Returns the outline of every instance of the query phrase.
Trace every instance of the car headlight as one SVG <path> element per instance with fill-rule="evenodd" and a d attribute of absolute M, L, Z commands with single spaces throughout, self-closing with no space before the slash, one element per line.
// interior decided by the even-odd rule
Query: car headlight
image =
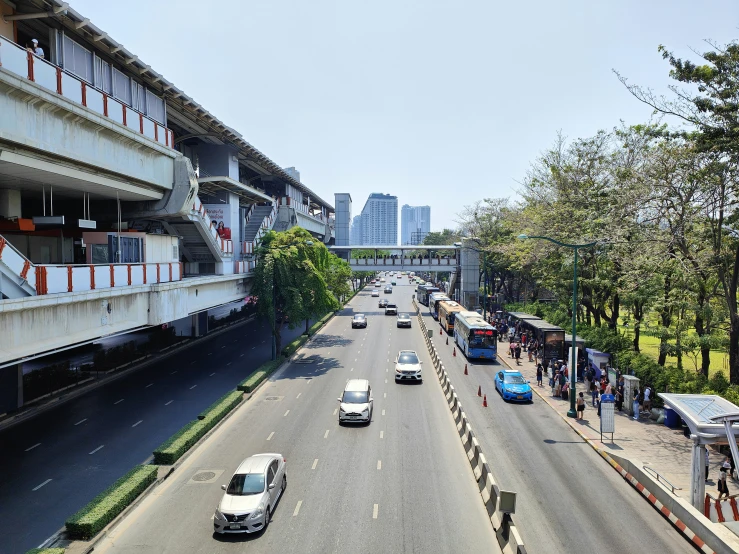
<path fill-rule="evenodd" d="M 346 413 L 346 411 L 342 408 L 344 407 L 340 407 L 340 412 L 342 413 Z"/>
<path fill-rule="evenodd" d="M 264 514 L 264 504 L 260 504 L 253 514 L 252 512 L 251 519 L 257 519 L 263 516 Z"/>
<path fill-rule="evenodd" d="M 401 373 L 401 369 L 400 368 L 396 366 L 395 371 L 397 373 Z"/>
<path fill-rule="evenodd" d="M 225 516 L 217 509 L 216 508 L 214 515 L 215 519 L 222 520 L 226 520 Z"/>
<path fill-rule="evenodd" d="M 367 408 L 362 411 L 363 416 L 364 415 L 368 415 L 369 413 L 369 408 Z"/>

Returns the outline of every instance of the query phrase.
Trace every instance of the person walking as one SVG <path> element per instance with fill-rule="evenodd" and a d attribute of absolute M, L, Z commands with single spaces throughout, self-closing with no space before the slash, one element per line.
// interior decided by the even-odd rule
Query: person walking
<path fill-rule="evenodd" d="M 634 421 L 639 419 L 639 397 L 641 393 L 640 392 L 638 388 L 637 387 L 634 391 L 634 398 L 632 408 L 634 413 L 633 417 Z"/>
<path fill-rule="evenodd" d="M 515 355 L 516 365 L 520 365 L 521 350 L 521 345 L 517 344 L 515 348 Z"/>
<path fill-rule="evenodd" d="M 537 385 L 541 387 L 542 386 L 543 372 L 543 368 L 541 364 L 538 364 L 536 373 Z"/>
<path fill-rule="evenodd" d="M 592 399 L 592 407 L 596 407 L 596 400 L 598 396 L 598 390 L 597 386 L 595 382 L 591 382 L 590 386 L 590 390 Z"/>
<path fill-rule="evenodd" d="M 583 394 L 583 392 L 579 392 L 579 393 L 576 403 L 577 401 L 577 419 L 578 419 L 582 420 L 583 418 L 585 407 L 585 402 Z"/>
<path fill-rule="evenodd" d="M 722 465 L 719 473 L 718 488 L 719 493 L 718 497 L 719 501 L 723 497 L 729 497 L 729 491 L 727 483 L 727 474 L 728 468 L 726 468 Z M 725 464 L 728 464 L 728 461 L 725 461 Z"/>
<path fill-rule="evenodd" d="M 555 374 L 554 381 L 554 396 L 560 396 L 561 394 L 561 390 L 560 373 L 558 369 Z"/>
<path fill-rule="evenodd" d="M 651 399 L 652 391 L 651 386 L 647 385 L 644 390 L 644 394 L 643 407 L 644 411 L 651 413 L 651 403 L 652 403 Z"/>

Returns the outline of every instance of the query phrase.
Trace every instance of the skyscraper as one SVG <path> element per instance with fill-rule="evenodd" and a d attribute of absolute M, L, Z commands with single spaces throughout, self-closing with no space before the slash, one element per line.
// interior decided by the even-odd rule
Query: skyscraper
<path fill-rule="evenodd" d="M 422 244 L 425 237 L 430 231 L 430 206 L 410 206 L 406 204 L 401 207 L 401 245 L 414 244 Z"/>
<path fill-rule="evenodd" d="M 350 228 L 351 222 L 352 200 L 350 194 L 346 193 L 335 193 L 335 244 L 338 246 L 346 246 L 350 244 Z"/>
<path fill-rule="evenodd" d="M 371 193 L 361 213 L 362 245 L 378 245 L 397 246 L 398 236 L 398 208 L 397 197 L 380 193 Z"/>
<path fill-rule="evenodd" d="M 351 245 L 362 245 L 362 215 L 358 215 L 353 217 L 350 234 L 351 236 Z"/>

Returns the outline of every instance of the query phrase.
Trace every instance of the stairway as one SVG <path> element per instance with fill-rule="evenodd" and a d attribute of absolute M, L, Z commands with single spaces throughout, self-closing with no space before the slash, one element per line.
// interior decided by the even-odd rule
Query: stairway
<path fill-rule="evenodd" d="M 6 298 L 13 299 L 36 295 L 35 283 L 36 267 L 28 260 L 4 238 L 0 235 L 0 299 Z M 29 278 L 33 283 L 29 282 Z"/>
<path fill-rule="evenodd" d="M 244 230 L 244 242 L 248 243 L 253 241 L 256 237 L 266 217 L 269 216 L 273 209 L 273 206 L 255 206 L 247 223 Z"/>
<path fill-rule="evenodd" d="M 449 291 L 447 293 L 448 296 L 456 301 L 461 303 L 460 294 L 457 292 L 460 278 L 461 269 L 458 265 L 457 267 L 451 276 L 450 281 Z"/>

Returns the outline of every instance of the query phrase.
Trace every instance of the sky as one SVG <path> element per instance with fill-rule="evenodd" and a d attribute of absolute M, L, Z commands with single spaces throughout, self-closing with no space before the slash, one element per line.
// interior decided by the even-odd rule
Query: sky
<path fill-rule="evenodd" d="M 656 50 L 661 43 L 678 56 L 699 61 L 693 51 L 709 51 L 705 38 L 723 44 L 739 38 L 739 1 L 635 0 L 604 1 L 580 0 L 509 2 L 462 0 L 456 2 L 379 0 L 221 0 L 213 3 L 189 0 L 131 0 L 115 5 L 97 0 L 70 0 L 72 6 L 281 166 L 296 166 L 304 184 L 333 205 L 335 192 L 349 192 L 353 201 L 353 215 L 359 214 L 370 192 L 398 195 L 398 205 L 431 205 L 431 230 L 455 226 L 464 207 L 484 198 L 516 197 L 529 165 L 554 142 L 558 131 L 570 139 L 589 136 L 602 129 L 648 121 L 652 110 L 631 96 L 613 73 L 614 68 L 632 82 L 669 95 L 669 65 Z"/>

